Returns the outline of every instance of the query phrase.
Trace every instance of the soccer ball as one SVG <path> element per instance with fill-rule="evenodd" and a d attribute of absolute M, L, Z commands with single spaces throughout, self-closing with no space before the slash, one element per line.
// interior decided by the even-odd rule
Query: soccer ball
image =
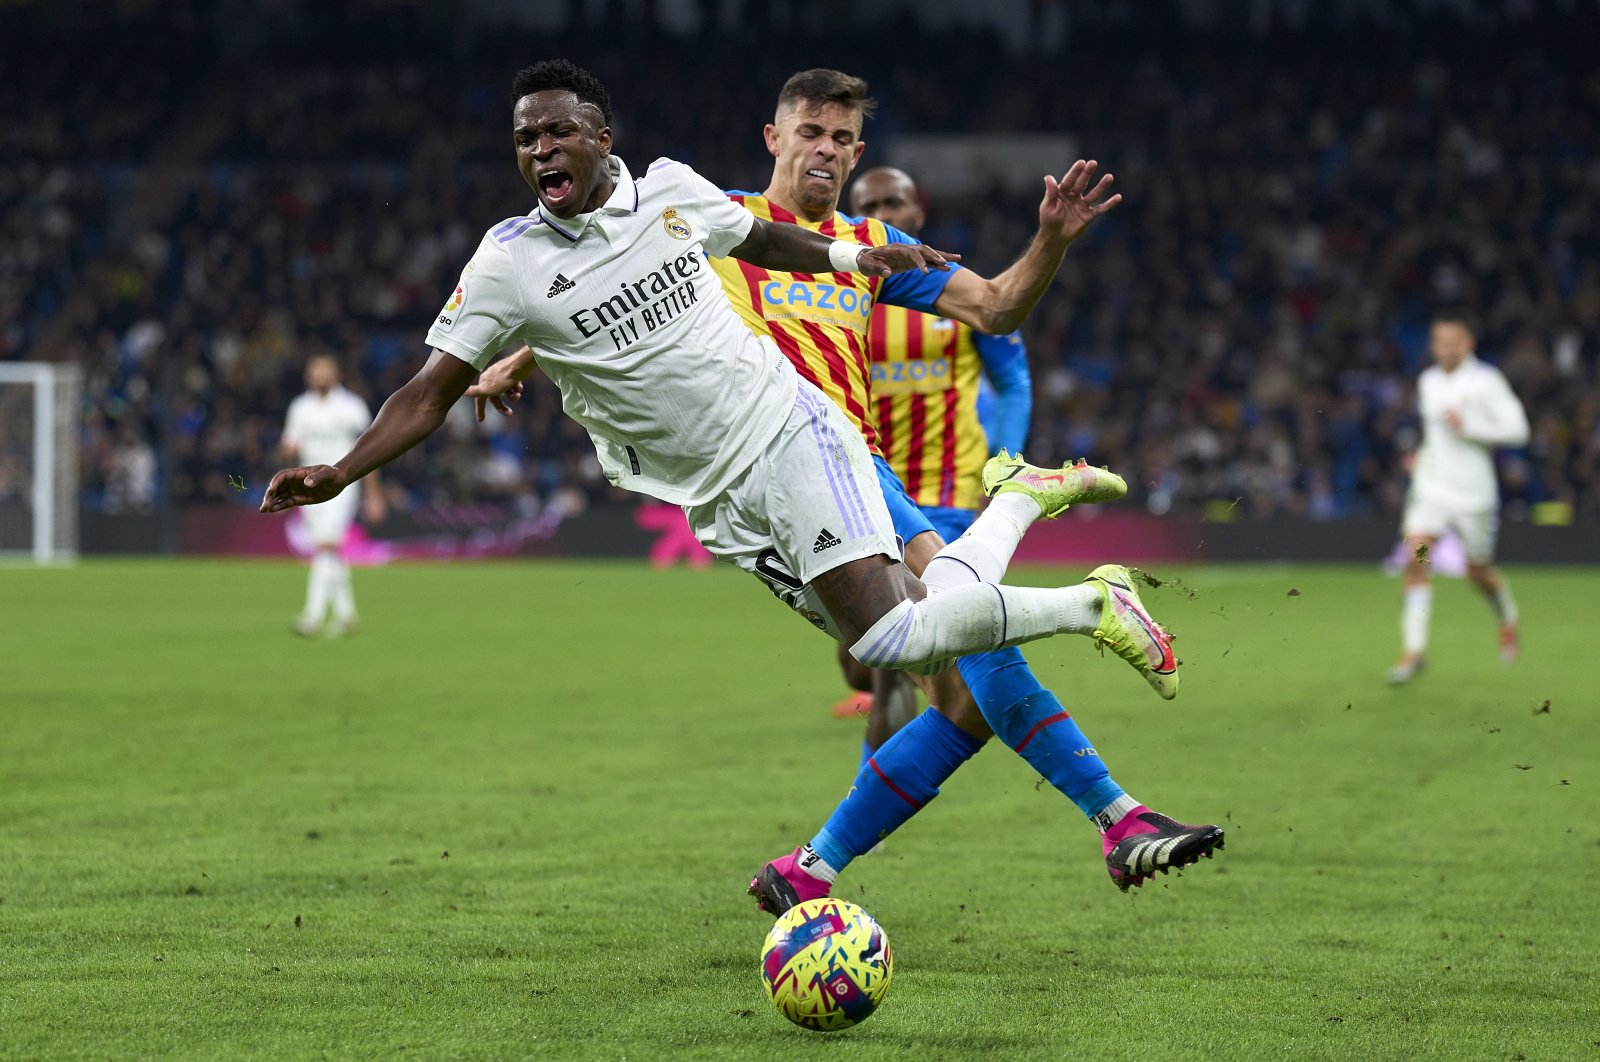
<path fill-rule="evenodd" d="M 765 986 L 777 1010 L 795 1024 L 817 1031 L 839 1031 L 864 1021 L 880 1005 L 892 978 L 892 952 L 885 932 L 867 912 L 850 902 L 829 897 L 799 903 L 778 919 L 766 938 L 760 962 Z"/>

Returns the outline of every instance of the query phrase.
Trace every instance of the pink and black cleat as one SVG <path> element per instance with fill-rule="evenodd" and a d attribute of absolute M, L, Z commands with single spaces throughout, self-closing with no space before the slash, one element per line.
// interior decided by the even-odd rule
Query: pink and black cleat
<path fill-rule="evenodd" d="M 1184 867 L 1195 863 L 1202 857 L 1211 858 L 1214 851 L 1224 849 L 1224 831 L 1216 825 L 1185 825 L 1140 804 L 1102 835 L 1106 862 L 1112 881 L 1123 891 L 1141 885 L 1158 871 L 1164 874 L 1174 867 Z"/>
<path fill-rule="evenodd" d="M 831 889 L 831 883 L 815 877 L 803 869 L 807 862 L 818 859 L 807 845 L 768 863 L 753 877 L 747 892 L 757 898 L 759 909 L 778 917 L 799 903 L 828 896 Z"/>

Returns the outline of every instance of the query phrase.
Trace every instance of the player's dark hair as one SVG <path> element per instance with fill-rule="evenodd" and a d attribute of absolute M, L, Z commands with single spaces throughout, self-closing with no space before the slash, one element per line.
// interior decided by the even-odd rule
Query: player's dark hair
<path fill-rule="evenodd" d="M 604 126 L 609 126 L 613 119 L 609 94 L 603 83 L 591 73 L 565 59 L 553 59 L 538 62 L 519 71 L 512 81 L 511 101 L 514 105 L 527 95 L 541 91 L 561 89 L 573 92 L 579 101 L 593 105 L 601 112 Z"/>
<path fill-rule="evenodd" d="M 816 68 L 799 72 L 790 77 L 781 89 L 778 99 L 778 107 L 780 111 L 791 105 L 804 103 L 816 106 L 826 103 L 836 103 L 859 111 L 864 118 L 872 117 L 878 102 L 868 95 L 868 83 L 864 80 L 833 69 Z"/>
<path fill-rule="evenodd" d="M 1448 309 L 1437 311 L 1431 315 L 1431 324 L 1454 324 L 1464 329 L 1475 338 L 1479 335 L 1479 330 L 1475 321 L 1469 314 L 1461 310 Z"/>

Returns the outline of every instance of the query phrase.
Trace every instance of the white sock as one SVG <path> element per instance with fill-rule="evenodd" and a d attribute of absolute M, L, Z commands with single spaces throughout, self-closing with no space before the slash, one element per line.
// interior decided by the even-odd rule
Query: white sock
<path fill-rule="evenodd" d="M 1066 587 L 1044 588 L 997 585 L 1002 605 L 1002 645 L 1010 646 L 1059 633 L 1091 634 L 1098 622 L 1103 601 L 1098 588 L 1087 584 L 1077 584 Z"/>
<path fill-rule="evenodd" d="M 1431 610 L 1431 585 L 1407 586 L 1403 594 L 1402 631 L 1404 652 L 1409 655 L 1421 655 L 1426 651 Z"/>
<path fill-rule="evenodd" d="M 335 588 L 335 577 L 330 571 L 330 563 L 337 564 L 337 558 L 326 550 L 318 550 L 312 558 L 308 580 L 307 598 L 302 618 L 309 623 L 321 623 Z"/>
<path fill-rule="evenodd" d="M 1124 793 L 1090 817 L 1101 833 L 1105 833 L 1140 805 L 1138 801 Z"/>
<path fill-rule="evenodd" d="M 334 575 L 335 579 L 332 606 L 333 617 L 337 622 L 348 623 L 356 620 L 356 613 L 350 569 L 349 565 L 336 555 L 334 559 Z"/>
<path fill-rule="evenodd" d="M 1095 628 L 1101 603 L 1098 589 L 1084 584 L 1061 588 L 1035 588 L 986 583 L 972 583 L 932 594 L 920 602 L 903 601 L 878 620 L 849 650 L 856 659 L 869 667 L 894 668 L 920 674 L 938 673 L 960 657 L 1023 643 L 1059 633 L 1090 633 Z"/>
<path fill-rule="evenodd" d="M 1519 615 L 1517 606 L 1511 592 L 1508 581 L 1501 575 L 1498 589 L 1491 602 L 1492 606 L 1496 609 L 1501 623 L 1515 625 L 1518 621 Z"/>
<path fill-rule="evenodd" d="M 1003 577 L 1024 534 L 1041 513 L 1038 504 L 1021 492 L 1007 492 L 997 496 L 964 534 L 944 547 L 928 564 L 922 577 L 931 594 L 949 587 L 976 582 L 998 583 Z"/>
<path fill-rule="evenodd" d="M 809 843 L 802 847 L 796 862 L 799 868 L 809 875 L 819 880 L 830 883 L 834 882 L 838 872 L 818 855 Z"/>

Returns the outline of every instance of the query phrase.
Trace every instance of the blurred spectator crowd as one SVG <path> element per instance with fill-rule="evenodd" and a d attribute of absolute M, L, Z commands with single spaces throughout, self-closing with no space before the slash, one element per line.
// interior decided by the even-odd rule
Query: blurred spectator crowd
<path fill-rule="evenodd" d="M 1014 52 L 992 33 L 920 25 L 910 14 L 860 34 L 819 30 L 816 14 L 678 40 L 635 20 L 623 34 L 576 23 L 558 38 L 437 25 L 427 4 L 342 5 L 346 23 L 261 17 L 243 30 L 202 6 L 136 6 L 103 41 L 107 62 L 68 64 L 43 43 L 101 41 L 93 26 L 49 23 L 40 4 L 0 10 L 0 58 L 18 74 L 0 81 L 0 151 L 18 163 L 0 168 L 0 359 L 70 359 L 86 366 L 82 484 L 89 505 L 126 509 L 201 501 L 246 502 L 229 478 L 259 488 L 276 465 L 276 437 L 309 355 L 337 355 L 349 385 L 375 407 L 421 363 L 424 334 L 484 229 L 534 206 L 511 163 L 506 86 L 517 67 L 557 52 L 589 66 L 610 84 L 619 153 L 635 165 L 669 154 L 729 187 L 764 188 L 770 165 L 759 136 L 783 79 L 802 66 L 833 65 L 868 77 L 883 106 L 866 133 L 870 163 L 898 132 L 1066 131 L 1115 173 L 1126 202 L 1073 248 L 1053 290 L 1025 329 L 1037 395 L 1029 456 L 1040 462 L 1083 456 L 1119 469 L 1152 512 L 1210 516 L 1397 514 L 1406 486 L 1398 455 L 1415 443 L 1414 386 L 1435 309 L 1465 310 L 1482 323 L 1480 352 L 1503 368 L 1531 414 L 1533 440 L 1501 465 L 1509 514 L 1600 514 L 1600 70 L 1582 51 L 1600 30 L 1594 6 L 1511 4 L 1299 5 L 1297 17 L 1229 21 L 1200 4 L 1117 5 L 1072 26 L 1063 51 Z M 443 433 L 393 466 L 385 486 L 399 506 L 499 500 L 530 516 L 558 498 L 565 507 L 614 500 L 581 430 L 561 416 L 552 388 L 538 386 L 513 416 L 478 425 L 463 403 Z M 1038 201 L 998 187 L 930 205 L 928 240 L 992 274 L 1024 249 Z"/>

